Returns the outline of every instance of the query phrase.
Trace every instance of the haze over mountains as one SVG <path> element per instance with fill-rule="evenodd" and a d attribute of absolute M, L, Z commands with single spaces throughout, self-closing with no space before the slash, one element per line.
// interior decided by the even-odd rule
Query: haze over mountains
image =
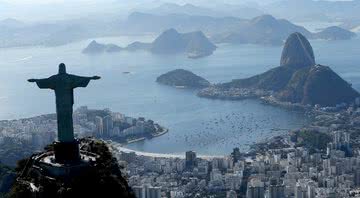
<path fill-rule="evenodd" d="M 17 18 L 21 20 L 36 20 L 34 21 L 44 20 L 44 17 L 54 20 L 60 20 L 72 18 L 80 18 L 98 13 L 100 15 L 104 13 L 120 16 L 124 16 L 135 10 L 140 12 L 144 10 L 158 12 L 157 14 L 172 13 L 188 13 L 190 11 L 198 12 L 200 15 L 233 16 L 245 18 L 251 18 L 265 13 L 274 15 L 276 17 L 285 18 L 293 20 L 295 19 L 300 21 L 312 19 L 332 20 L 341 18 L 346 19 L 359 18 L 358 12 L 360 1 L 327 1 L 323 0 L 319 1 L 311 0 L 253 0 L 243 1 L 227 0 L 223 1 L 217 0 L 211 2 L 203 0 L 182 0 L 178 1 L 168 0 L 145 0 L 135 1 L 113 0 L 102 0 L 88 1 L 84 0 L 75 2 L 67 0 L 59 1 L 53 1 L 33 0 L 25 2 L 18 0 L 0 1 L 0 19 L 11 18 Z M 216 10 L 216 12 L 212 12 L 208 15 L 210 10 Z M 182 5 L 177 7 L 174 3 Z"/>
<path fill-rule="evenodd" d="M 150 14 L 161 15 L 177 14 L 196 15 L 200 16 L 223 17 L 231 17 L 248 18 L 252 18 L 260 15 L 265 14 L 264 12 L 255 7 L 251 7 L 247 5 L 237 5 L 223 4 L 219 7 L 214 8 L 197 6 L 193 4 L 188 3 L 183 5 L 181 5 L 174 3 L 165 3 L 157 7 L 149 9 L 137 9 L 134 11 L 141 12 Z"/>
<path fill-rule="evenodd" d="M 100 36 L 109 36 L 117 34 L 117 22 L 109 20 L 105 22 L 97 19 L 81 19 L 42 23 L 25 23 L 15 19 L 10 18 L 0 21 L 0 47 L 7 47 L 26 46 L 33 45 L 52 46 L 61 45 L 75 41 Z"/>
<path fill-rule="evenodd" d="M 160 35 L 151 43 L 134 42 L 123 48 L 113 44 L 102 44 L 92 41 L 83 51 L 83 53 L 88 54 L 93 54 L 107 52 L 117 52 L 123 50 L 135 51 L 138 50 L 146 50 L 152 53 L 157 54 L 173 54 L 184 53 L 190 58 L 199 58 L 210 55 L 216 50 L 216 46 L 208 40 L 208 38 L 200 31 L 191 32 L 187 33 L 180 33 L 173 29 L 168 29 Z"/>
<path fill-rule="evenodd" d="M 218 18 L 207 16 L 199 16 L 180 14 L 157 15 L 135 12 L 130 15 L 122 27 L 127 27 L 128 31 L 133 33 L 140 32 L 156 33 L 160 30 L 175 28 L 181 32 L 202 30 L 211 40 L 218 43 L 246 43 L 272 45 L 281 45 L 288 35 L 295 32 L 299 32 L 311 39 L 325 39 L 329 40 L 334 39 L 349 39 L 356 36 L 347 30 L 337 27 L 337 31 L 332 31 L 326 30 L 325 34 L 319 33 L 313 33 L 301 26 L 296 25 L 285 19 L 277 19 L 270 15 L 262 15 L 249 20 L 232 17 L 226 17 Z M 156 23 L 151 22 L 156 21 Z"/>
<path fill-rule="evenodd" d="M 267 44 L 266 45 L 282 44 L 288 35 L 294 32 L 300 32 L 310 39 L 324 39 L 328 40 L 349 39 L 355 36 L 346 30 L 338 29 L 329 29 L 324 33 L 312 34 L 303 27 L 294 24 L 287 20 L 305 21 L 309 17 L 314 21 L 324 21 L 324 17 L 318 16 L 326 13 L 326 21 L 335 21 L 344 23 L 343 27 L 356 31 L 360 25 L 360 18 L 355 11 L 360 5 L 359 1 L 345 2 L 332 2 L 305 0 L 296 1 L 290 0 L 285 0 L 267 5 L 246 4 L 215 3 L 211 5 L 196 1 L 192 4 L 188 3 L 182 4 L 151 2 L 152 7 L 135 3 L 129 4 L 126 12 L 117 13 L 112 11 L 105 15 L 100 12 L 96 14 L 91 10 L 95 9 L 93 5 L 88 4 L 78 12 L 89 9 L 85 18 L 81 15 L 75 18 L 72 15 L 67 15 L 63 19 L 54 21 L 49 17 L 47 22 L 25 23 L 17 19 L 2 17 L 6 20 L 0 21 L 0 47 L 8 47 L 32 45 L 44 45 L 49 46 L 60 45 L 79 40 L 98 37 L 137 34 L 159 34 L 167 29 L 174 28 L 181 32 L 201 31 L 209 37 L 214 42 Z M 9 4 L 0 9 L 6 10 L 1 14 L 5 16 L 13 16 L 7 12 L 15 5 Z M 115 11 L 119 2 L 105 1 L 104 5 L 108 10 L 113 4 Z M 335 12 L 324 11 L 324 7 L 338 10 Z M 31 5 L 22 5 L 22 7 L 31 9 Z M 5 23 L 18 23 L 12 24 L 3 28 Z M 59 15 L 54 10 L 54 15 Z M 149 4 L 149 1 L 142 1 Z M 50 6 L 46 3 L 45 7 Z M 69 21 L 68 17 L 73 18 Z M 336 9 L 340 7 L 344 9 Z M 298 14 L 298 12 L 306 12 Z"/>
<path fill-rule="evenodd" d="M 281 1 L 275 2 L 264 7 L 265 12 L 270 13 L 277 17 L 283 17 L 292 20 L 300 21 L 315 20 L 313 19 L 324 21 L 344 20 L 348 20 L 359 19 L 360 17 L 359 11 L 360 7 L 360 1 L 356 0 L 352 1 L 326 1 L 322 0 L 318 1 L 310 0 L 283 0 Z"/>

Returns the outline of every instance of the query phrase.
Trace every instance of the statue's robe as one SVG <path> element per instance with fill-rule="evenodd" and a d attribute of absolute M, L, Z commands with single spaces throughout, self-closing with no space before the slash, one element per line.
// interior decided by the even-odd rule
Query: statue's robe
<path fill-rule="evenodd" d="M 82 77 L 65 73 L 63 74 L 58 74 L 45 79 L 40 79 L 36 82 L 38 87 L 42 89 L 51 89 L 55 91 L 56 99 L 57 122 L 58 128 L 58 142 L 74 142 L 73 115 L 73 110 L 74 98 L 73 89 L 80 87 L 86 87 L 91 79 L 88 77 Z"/>

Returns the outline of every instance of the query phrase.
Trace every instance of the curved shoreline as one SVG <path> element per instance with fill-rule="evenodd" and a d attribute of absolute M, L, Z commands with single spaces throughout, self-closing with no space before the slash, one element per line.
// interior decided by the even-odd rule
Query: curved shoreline
<path fill-rule="evenodd" d="M 109 141 L 105 141 L 109 144 L 112 151 L 116 151 L 118 153 L 122 152 L 127 153 L 135 153 L 136 155 L 148 157 L 165 158 L 174 158 L 185 159 L 185 151 L 184 154 L 171 154 L 155 153 L 139 151 L 134 150 L 126 148 L 121 144 L 110 140 L 107 140 Z M 226 157 L 226 155 L 214 156 L 203 155 L 199 155 L 196 157 L 204 159 L 208 159 L 221 158 Z"/>
<path fill-rule="evenodd" d="M 169 132 L 169 129 L 168 129 L 164 127 L 160 127 L 163 129 L 159 132 L 151 135 L 151 138 L 155 138 L 163 135 Z M 128 141 L 127 139 L 125 144 L 130 144 L 143 141 L 145 141 L 149 138 L 144 137 L 140 137 L 138 138 L 133 139 L 129 140 Z"/>

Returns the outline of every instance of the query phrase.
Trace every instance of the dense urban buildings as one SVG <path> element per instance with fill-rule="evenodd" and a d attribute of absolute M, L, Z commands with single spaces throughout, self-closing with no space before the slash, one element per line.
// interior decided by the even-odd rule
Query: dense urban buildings
<path fill-rule="evenodd" d="M 111 112 L 109 109 L 99 110 L 92 110 L 84 106 L 74 111 L 74 126 L 75 136 L 79 138 L 92 136 L 102 139 L 112 139 L 123 143 L 143 140 L 148 137 L 157 136 L 167 132 L 168 130 L 151 120 L 147 120 L 144 118 L 134 118 L 126 116 L 120 113 Z M 51 143 L 57 139 L 56 130 L 57 123 L 55 114 L 49 114 L 25 119 L 0 121 L 0 157 L 2 162 L 9 165 L 15 165 L 17 160 L 30 156 L 33 152 L 42 151 L 44 147 Z M 19 147 L 18 149 L 14 147 Z"/>
<path fill-rule="evenodd" d="M 241 153 L 237 147 L 229 156 L 219 157 L 199 156 L 193 151 L 188 151 L 182 156 L 164 156 L 153 154 L 140 153 L 123 150 L 120 144 L 113 142 L 109 142 L 120 163 L 124 165 L 124 171 L 128 177 L 129 185 L 133 187 L 136 195 L 141 198 L 156 197 L 226 197 L 231 198 L 240 196 L 250 198 L 303 198 L 348 197 L 359 197 L 360 177 L 360 157 L 358 149 L 352 149 L 349 133 L 342 131 L 333 131 L 331 135 L 331 139 L 326 148 L 321 150 L 310 150 L 305 147 L 298 146 L 291 140 L 291 136 L 284 137 L 283 141 L 288 142 L 286 147 L 251 153 Z M 156 189 L 156 195 L 150 193 L 150 189 Z"/>

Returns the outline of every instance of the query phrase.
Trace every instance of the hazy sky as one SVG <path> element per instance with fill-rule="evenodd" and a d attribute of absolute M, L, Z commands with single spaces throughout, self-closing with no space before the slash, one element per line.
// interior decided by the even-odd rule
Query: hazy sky
<path fill-rule="evenodd" d="M 115 14 L 118 16 L 127 16 L 132 9 L 142 7 L 157 6 L 165 2 L 182 3 L 192 3 L 198 5 L 214 6 L 217 3 L 242 4 L 252 4 L 250 3 L 265 4 L 281 0 L 0 0 L 0 19 L 11 18 L 15 18 L 24 21 L 34 21 L 57 20 L 84 17 L 92 15 L 106 15 L 110 16 Z"/>

